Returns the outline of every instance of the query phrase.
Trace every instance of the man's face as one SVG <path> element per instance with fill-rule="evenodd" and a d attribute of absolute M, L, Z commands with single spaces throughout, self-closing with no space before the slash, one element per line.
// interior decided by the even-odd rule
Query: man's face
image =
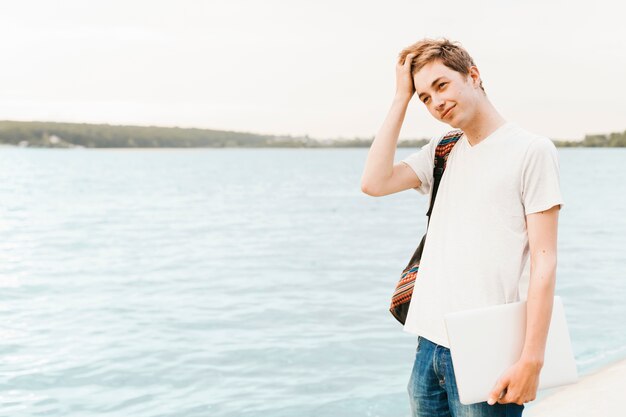
<path fill-rule="evenodd" d="M 435 60 L 426 65 L 415 74 L 413 78 L 417 96 L 435 118 L 455 128 L 463 128 L 474 116 L 479 91 L 483 93 L 477 83 L 479 79 L 476 67 L 471 67 L 470 76 L 466 76 L 447 67 L 440 60 Z"/>

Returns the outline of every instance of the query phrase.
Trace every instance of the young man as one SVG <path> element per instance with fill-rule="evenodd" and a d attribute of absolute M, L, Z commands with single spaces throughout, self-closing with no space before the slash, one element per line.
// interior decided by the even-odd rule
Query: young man
<path fill-rule="evenodd" d="M 553 305 L 557 258 L 557 225 L 560 206 L 564 204 L 559 187 L 559 167 L 556 147 L 547 137 L 534 134 L 503 118 L 489 100 L 483 88 L 479 71 L 469 54 L 458 43 L 443 39 L 424 39 L 401 51 L 396 68 L 396 94 L 389 112 L 369 151 L 361 182 L 362 192 L 372 196 L 382 196 L 410 189 L 426 195 L 431 192 L 435 148 L 445 134 L 433 138 L 417 152 L 394 164 L 394 157 L 398 137 L 409 101 L 415 94 L 433 117 L 464 133 L 451 150 L 438 191 L 404 330 L 418 336 L 418 344 L 408 389 L 413 416 L 521 416 L 525 403 L 535 399 Z M 518 301 L 527 299 L 527 326 L 524 347 L 520 359 L 495 384 L 488 402 L 465 405 L 459 402 L 443 317 L 450 312 Z M 529 286 L 520 298 L 519 284 L 525 277 Z M 530 272 L 525 268 L 530 257 Z"/>

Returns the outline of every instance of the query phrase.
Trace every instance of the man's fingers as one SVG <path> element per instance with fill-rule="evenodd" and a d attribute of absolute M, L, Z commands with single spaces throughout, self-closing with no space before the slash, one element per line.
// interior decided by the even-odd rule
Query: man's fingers
<path fill-rule="evenodd" d="M 505 404 L 510 402 L 510 400 L 507 395 L 508 393 L 506 388 L 501 394 L 497 402 L 501 404 Z"/>
<path fill-rule="evenodd" d="M 411 64 L 413 58 L 416 54 L 414 53 L 409 53 L 405 58 L 404 65 L 410 65 L 410 62 Z"/>
<path fill-rule="evenodd" d="M 410 53 L 405 56 L 404 61 L 398 61 L 398 65 L 401 66 L 405 66 L 411 62 L 413 57 L 417 54 L 414 53 Z"/>
<path fill-rule="evenodd" d="M 489 396 L 488 403 L 492 405 L 501 400 L 506 395 L 508 384 L 508 382 L 504 380 L 499 380 L 494 387 L 491 392 Z"/>

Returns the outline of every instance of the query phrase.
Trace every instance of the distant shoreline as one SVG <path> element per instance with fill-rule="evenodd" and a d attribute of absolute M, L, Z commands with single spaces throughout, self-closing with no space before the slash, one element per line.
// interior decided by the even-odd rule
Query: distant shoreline
<path fill-rule="evenodd" d="M 289 136 L 261 135 L 252 133 L 191 128 L 145 126 L 128 126 L 100 124 L 41 122 L 0 121 L 0 145 L 9 145 L 21 147 L 44 148 L 83 148 L 122 149 L 135 148 L 139 149 L 222 148 L 369 148 L 374 138 L 334 139 L 314 139 L 307 136 Z M 586 135 L 583 140 L 552 140 L 557 147 L 626 147 L 626 131 L 601 135 Z M 430 138 L 398 141 L 398 148 L 418 148 L 429 142 Z"/>

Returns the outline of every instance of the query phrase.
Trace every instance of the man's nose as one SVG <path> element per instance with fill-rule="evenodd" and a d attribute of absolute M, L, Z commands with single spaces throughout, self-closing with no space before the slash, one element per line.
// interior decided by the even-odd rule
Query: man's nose
<path fill-rule="evenodd" d="M 445 100 L 442 99 L 437 96 L 433 96 L 432 100 L 434 105 L 437 110 L 442 110 L 444 107 Z"/>

